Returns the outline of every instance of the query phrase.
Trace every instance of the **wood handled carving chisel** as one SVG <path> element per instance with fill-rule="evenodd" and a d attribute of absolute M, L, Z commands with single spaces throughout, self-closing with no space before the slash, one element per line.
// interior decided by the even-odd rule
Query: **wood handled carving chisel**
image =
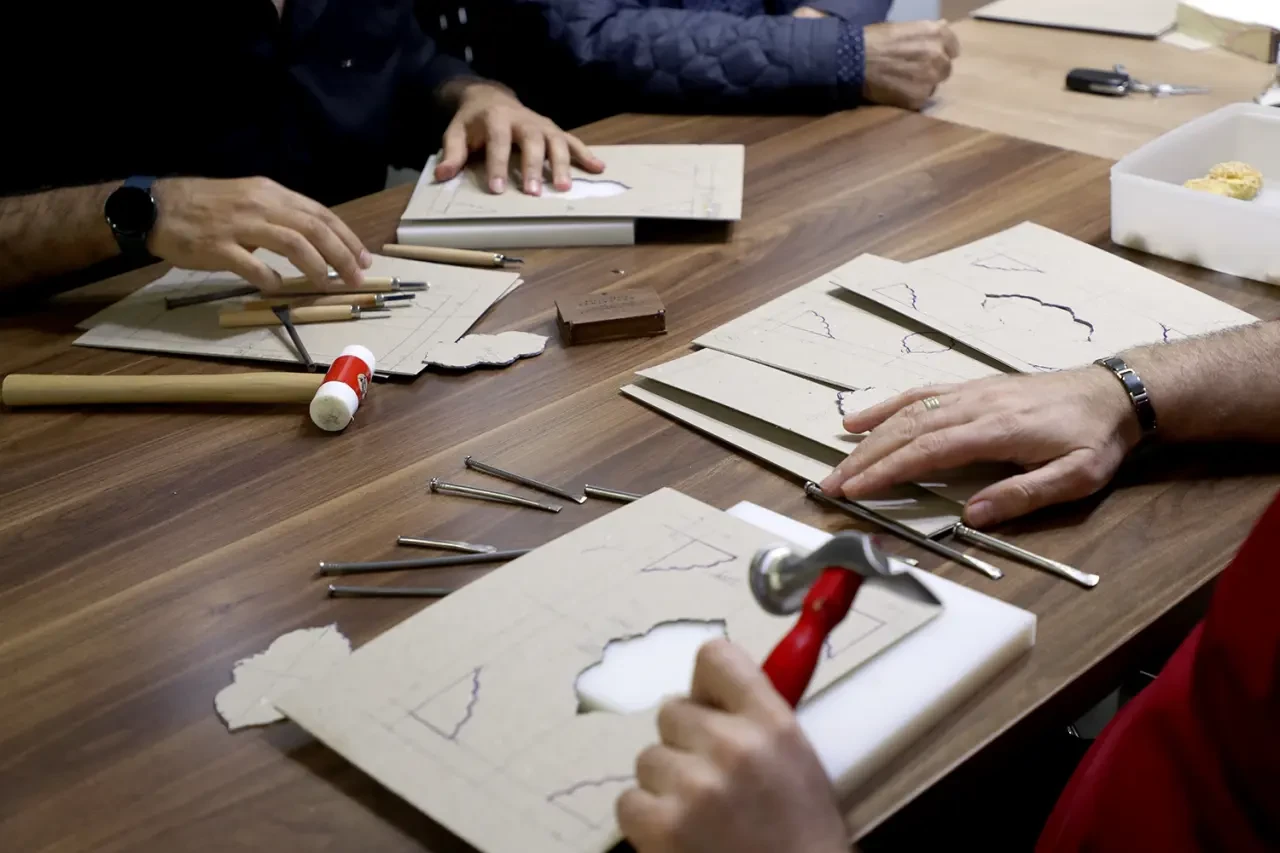
<path fill-rule="evenodd" d="M 824 642 L 847 615 L 864 580 L 877 577 L 896 592 L 917 601 L 937 605 L 942 602 L 910 573 L 906 564 L 889 558 L 880 548 L 872 536 L 854 531 L 846 531 L 835 535 L 822 546 L 806 556 L 798 556 L 786 545 L 759 550 L 754 556 L 749 567 L 749 585 L 756 601 L 768 612 L 778 616 L 801 612 L 796 625 L 774 648 L 763 664 L 764 671 L 780 694 L 793 707 L 798 705 L 816 670 Z"/>

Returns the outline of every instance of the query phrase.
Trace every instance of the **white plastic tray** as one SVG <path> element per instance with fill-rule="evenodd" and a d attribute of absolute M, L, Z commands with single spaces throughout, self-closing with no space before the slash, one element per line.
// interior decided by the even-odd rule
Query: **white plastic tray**
<path fill-rule="evenodd" d="M 1188 123 L 1148 143 L 1119 161 L 1111 170 L 1112 240 L 1121 245 L 1204 268 L 1280 285 L 1280 110 L 1255 104 L 1232 104 Z M 1182 182 L 1205 175 L 1216 163 L 1242 160 L 1263 172 L 1265 187 L 1257 199 L 1247 202 L 1185 189 Z"/>

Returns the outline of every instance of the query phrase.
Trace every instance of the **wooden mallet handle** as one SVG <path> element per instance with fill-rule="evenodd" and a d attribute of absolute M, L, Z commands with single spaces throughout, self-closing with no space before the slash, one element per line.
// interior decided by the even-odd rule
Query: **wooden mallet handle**
<path fill-rule="evenodd" d="M 302 324 L 345 321 L 357 319 L 359 311 L 350 305 L 322 305 L 320 306 L 307 306 L 295 308 L 290 311 L 291 320 L 295 325 Z M 282 325 L 280 319 L 270 310 L 245 310 L 220 313 L 219 318 L 219 327 L 224 328 L 278 326 Z"/>
<path fill-rule="evenodd" d="M 12 374 L 4 378 L 0 391 L 0 400 L 9 407 L 103 404 L 188 403 L 310 403 L 324 379 L 323 375 L 279 372 L 260 372 L 244 374 L 145 376 L 37 375 Z"/>

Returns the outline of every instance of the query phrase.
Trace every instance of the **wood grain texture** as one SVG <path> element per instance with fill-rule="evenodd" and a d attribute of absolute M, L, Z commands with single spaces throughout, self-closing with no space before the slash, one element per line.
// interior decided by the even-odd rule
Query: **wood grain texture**
<path fill-rule="evenodd" d="M 1274 73 L 1273 67 L 1217 49 L 1192 51 L 1161 42 L 1092 33 L 966 19 L 952 25 L 961 43 L 961 54 L 954 64 L 953 75 L 942 87 L 926 113 L 937 118 L 1116 160 L 1164 133 L 1227 104 L 1251 100 L 1266 88 Z M 1144 82 L 1160 82 L 1211 87 L 1211 94 L 1160 98 L 1145 96 L 1111 98 L 1066 91 L 1064 83 L 1068 70 L 1079 67 L 1109 69 L 1116 63 L 1125 64 L 1133 75 Z"/>
<path fill-rule="evenodd" d="M 428 534 L 507 547 L 536 546 L 615 507 L 598 500 L 551 515 L 426 493 L 430 476 L 509 488 L 462 468 L 466 454 L 549 481 L 645 491 L 668 485 L 722 508 L 744 498 L 832 530 L 849 523 L 806 502 L 798 486 L 618 395 L 633 371 L 683 354 L 692 338 L 865 251 L 907 261 L 1030 218 L 1108 249 L 1107 162 L 883 108 L 819 119 L 619 117 L 586 130 L 591 142 L 741 142 L 747 145 L 746 213 L 729 242 L 688 242 L 529 253 L 524 285 L 480 322 L 477 331 L 523 330 L 553 336 L 545 354 L 507 368 L 377 385 L 346 434 L 319 435 L 300 408 L 29 411 L 0 413 L 0 836 L 9 850 L 465 850 L 423 817 L 290 725 L 229 735 L 213 713 L 212 696 L 229 681 L 231 664 L 289 630 L 335 622 L 358 646 L 425 605 L 405 600 L 326 600 L 316 561 L 391 558 L 396 535 Z M 1136 463 L 1125 475 L 1127 485 L 1104 499 L 1029 520 L 1005 531 L 1017 543 L 1104 576 L 1093 593 L 1005 562 L 1007 579 L 993 584 L 950 564 L 939 573 L 1035 611 L 1041 619 L 1036 650 L 894 763 L 850 804 L 852 823 L 862 835 L 978 752 L 1069 718 L 1137 657 L 1137 646 L 1222 567 L 1280 481 L 1280 467 L 1255 453 L 1241 470 L 1204 453 Z M 72 348 L 74 322 L 158 273 L 147 270 L 65 296 L 37 312 L 0 319 L 0 372 L 163 374 L 230 372 L 244 365 Z M 564 349 L 554 337 L 554 303 L 603 288 L 653 286 L 668 308 L 667 336 Z M 1280 316 L 1273 288 L 1124 253 L 1262 317 Z M 400 188 L 339 210 L 371 247 L 388 240 L 409 191 Z M 485 570 L 462 568 L 433 573 L 432 581 L 462 584 Z"/>

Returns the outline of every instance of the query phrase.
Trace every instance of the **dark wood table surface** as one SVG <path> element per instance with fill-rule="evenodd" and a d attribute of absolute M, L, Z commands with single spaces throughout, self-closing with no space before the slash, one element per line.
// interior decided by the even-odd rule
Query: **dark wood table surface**
<path fill-rule="evenodd" d="M 669 333 L 666 337 L 565 349 L 553 338 L 545 354 L 508 368 L 379 384 L 344 435 L 319 434 L 296 409 L 25 411 L 0 413 L 0 847 L 12 851 L 465 849 L 459 842 L 289 723 L 230 735 L 214 714 L 213 695 L 229 681 L 232 664 L 292 629 L 336 623 L 358 646 L 420 609 L 421 601 L 328 600 L 313 573 L 318 560 L 392 558 L 396 535 L 425 533 L 510 546 L 536 546 L 612 509 L 597 500 L 553 515 L 426 494 L 429 477 L 481 481 L 461 468 L 466 453 L 556 482 L 601 484 L 640 492 L 668 485 L 722 508 L 744 498 L 831 530 L 850 523 L 805 501 L 796 483 L 619 395 L 634 370 L 684 354 L 692 338 L 866 251 L 908 261 L 1031 219 L 1109 250 L 1107 161 L 887 109 L 869 109 L 826 118 L 618 117 L 587 129 L 589 142 L 741 142 L 747 145 L 745 215 L 729 240 L 528 253 L 526 285 L 493 309 L 476 328 L 555 334 L 553 300 L 607 288 L 652 285 L 667 303 Z M 948 774 L 1084 709 L 1151 646 L 1184 625 L 1280 481 L 1275 464 L 1232 465 L 1210 450 L 1140 461 L 1107 497 L 1004 528 L 1012 540 L 1105 577 L 1092 593 L 1013 564 L 999 584 L 947 564 L 938 573 L 1033 611 L 1040 617 L 1036 648 L 898 758 L 850 801 L 850 823 L 861 836 Z M 153 269 L 73 292 L 36 311 L 0 319 L 0 372 L 139 373 L 230 372 L 244 365 L 71 347 L 75 322 L 156 274 Z M 1130 253 L 1129 257 L 1265 318 L 1280 315 L 1273 289 Z M 399 188 L 344 206 L 340 212 L 374 247 L 389 239 L 409 191 Z M 464 583 L 486 570 L 460 569 L 440 575 L 445 583 Z"/>

